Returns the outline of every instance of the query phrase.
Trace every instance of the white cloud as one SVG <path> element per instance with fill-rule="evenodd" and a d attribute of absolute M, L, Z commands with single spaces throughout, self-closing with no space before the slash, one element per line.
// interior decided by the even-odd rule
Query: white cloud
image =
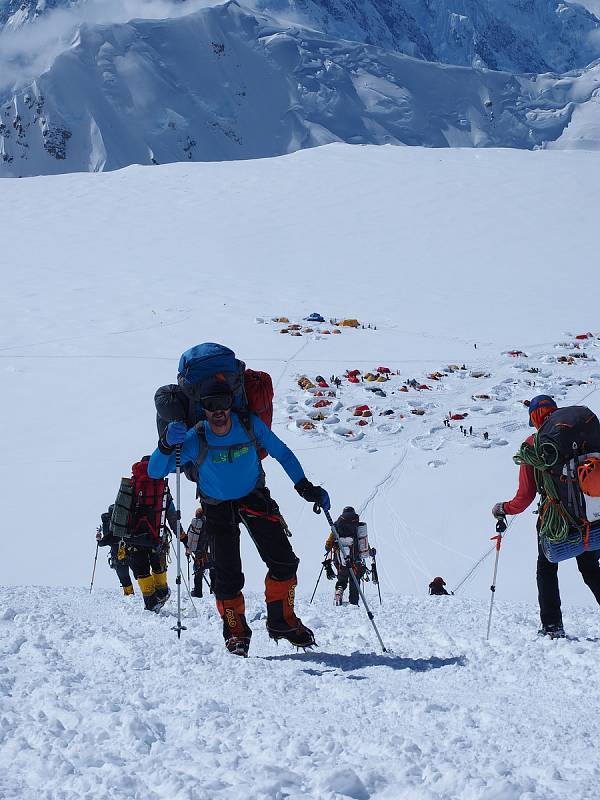
<path fill-rule="evenodd" d="M 184 16 L 205 7 L 218 4 L 220 0 L 85 0 L 78 5 L 53 10 L 34 21 L 15 29 L 8 28 L 0 31 L 0 92 L 16 89 L 29 83 L 49 68 L 57 56 L 71 45 L 79 27 L 84 24 L 120 24 L 137 18 L 160 19 Z"/>

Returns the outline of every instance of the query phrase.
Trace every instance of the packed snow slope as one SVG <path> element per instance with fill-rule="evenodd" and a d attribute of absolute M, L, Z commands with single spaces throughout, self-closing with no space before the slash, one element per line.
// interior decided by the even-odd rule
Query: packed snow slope
<path fill-rule="evenodd" d="M 157 386 L 174 381 L 180 352 L 197 342 L 216 341 L 229 345 L 252 367 L 270 371 L 276 387 L 275 431 L 297 452 L 309 478 L 330 490 L 335 512 L 350 503 L 361 509 L 379 553 L 384 590 L 422 595 L 438 573 L 454 587 L 490 545 L 492 503 L 513 497 L 518 472 L 511 459 L 529 430 L 522 401 L 543 389 L 564 403 L 583 399 L 600 412 L 597 314 L 600 297 L 595 240 L 600 155 L 595 153 L 402 149 L 334 145 L 271 160 L 129 169 L 114 173 L 6 181 L 10 199 L 3 212 L 0 364 L 7 389 L 1 396 L 5 454 L 0 479 L 5 491 L 0 581 L 12 584 L 83 585 L 91 576 L 95 528 L 133 462 L 156 446 L 153 395 Z M 327 533 L 325 524 L 295 492 L 277 462 L 266 461 L 268 480 L 293 532 L 293 544 L 300 558 L 300 593 L 305 597 L 316 581 Z M 527 512 L 513 522 L 504 550 L 499 597 L 535 602 L 535 517 Z M 401 373 L 388 382 L 352 386 L 346 379 L 335 402 L 339 426 L 320 419 L 311 430 L 315 398 L 298 388 L 298 378 L 374 370 L 380 365 Z M 374 327 L 334 333 L 281 334 L 276 323 L 253 321 L 284 315 L 298 321 L 316 309 L 329 318 L 355 317 Z M 567 603 L 591 604 L 592 599 L 571 562 L 560 568 Z M 250 590 L 261 590 L 265 570 L 245 539 L 245 573 Z M 462 591 L 479 598 L 488 597 L 491 565 L 488 560 Z M 442 421 L 449 412 L 465 414 L 474 436 L 464 438 L 456 421 L 447 429 Z M 373 409 L 372 424 L 360 427 L 352 409 L 365 402 Z M 192 485 L 184 481 L 183 520 L 190 519 L 195 509 Z M 98 585 L 116 587 L 101 551 L 97 577 Z M 401 391 L 401 385 L 412 378 L 431 389 Z M 573 337 L 589 330 L 595 337 L 582 342 Z M 367 390 L 382 386 L 386 398 Z"/>
<path fill-rule="evenodd" d="M 181 642 L 169 627 L 175 622 L 172 605 L 159 617 L 142 611 L 139 598 L 121 598 L 114 591 L 23 588 L 17 593 L 0 588 L 0 720 L 0 794 L 7 800 L 133 800 L 450 800 L 595 800 L 600 776 L 596 754 L 600 728 L 597 710 L 599 620 L 581 611 L 573 628 L 580 640 L 551 642 L 534 636 L 534 608 L 498 602 L 494 633 L 488 645 L 483 637 L 487 603 L 457 597 L 414 600 L 386 595 L 377 615 L 392 655 L 375 652 L 363 612 L 353 607 L 334 608 L 327 600 L 299 604 L 302 617 L 315 631 L 319 649 L 302 655 L 267 640 L 261 597 L 248 597 L 248 615 L 254 630 L 250 659 L 237 659 L 225 652 L 213 603 L 197 600 L 198 618 L 190 608 Z"/>
<path fill-rule="evenodd" d="M 443 147 L 513 147 L 527 149 L 545 146 L 596 149 L 599 145 L 599 62 L 565 74 L 523 75 L 426 61 L 358 42 L 348 41 L 250 10 L 233 1 L 175 18 L 132 21 L 120 24 L 81 24 L 47 66 L 41 56 L 26 69 L 20 64 L 28 59 L 17 49 L 9 59 L 0 88 L 0 176 L 16 177 L 77 171 L 106 171 L 132 164 L 224 160 L 273 156 L 338 141 L 354 144 L 398 144 Z M 3 34 L 0 44 L 9 47 L 11 34 Z"/>

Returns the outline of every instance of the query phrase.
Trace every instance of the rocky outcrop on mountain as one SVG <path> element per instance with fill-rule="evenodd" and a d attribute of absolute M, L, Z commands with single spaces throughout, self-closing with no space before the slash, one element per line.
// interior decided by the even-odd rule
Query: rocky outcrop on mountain
<path fill-rule="evenodd" d="M 0 28 L 6 26 L 16 28 L 28 22 L 32 22 L 41 16 L 56 8 L 66 7 L 77 4 L 77 0 L 3 0 L 0 4 Z"/>

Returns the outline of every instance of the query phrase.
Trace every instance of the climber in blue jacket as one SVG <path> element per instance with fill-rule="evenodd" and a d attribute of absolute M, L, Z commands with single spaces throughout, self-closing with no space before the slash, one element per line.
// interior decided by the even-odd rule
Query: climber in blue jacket
<path fill-rule="evenodd" d="M 293 612 L 298 560 L 291 547 L 284 520 L 266 485 L 259 452 L 261 446 L 281 464 L 300 495 L 307 501 L 329 510 L 330 502 L 326 490 L 308 481 L 298 460 L 289 448 L 254 414 L 232 412 L 233 395 L 227 382 L 213 377 L 203 385 L 200 400 L 207 419 L 188 431 L 184 422 L 170 422 L 150 460 L 147 473 L 154 478 L 163 477 L 176 469 L 175 447 L 181 446 L 181 464 L 195 463 L 198 473 L 198 490 L 205 509 L 207 532 L 214 542 L 215 579 L 214 588 L 217 606 L 223 622 L 223 633 L 228 650 L 236 655 L 247 656 L 251 633 L 245 617 L 245 604 L 242 590 L 244 583 L 240 554 L 240 521 L 247 528 L 268 570 L 266 578 L 267 627 L 270 637 L 276 640 L 285 638 L 298 648 L 314 647 L 314 635 Z"/>

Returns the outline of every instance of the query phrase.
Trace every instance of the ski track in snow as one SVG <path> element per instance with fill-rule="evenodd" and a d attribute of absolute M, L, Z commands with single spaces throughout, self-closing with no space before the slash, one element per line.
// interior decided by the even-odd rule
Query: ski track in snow
<path fill-rule="evenodd" d="M 263 627 L 263 598 L 248 596 L 248 614 L 254 633 L 249 660 L 236 659 L 225 652 L 212 600 L 198 600 L 199 618 L 184 620 L 188 628 L 179 642 L 168 624 L 175 619 L 173 601 L 159 618 L 142 610 L 140 597 L 122 598 L 115 592 L 24 587 L 15 592 L 0 588 L 0 701 L 0 795 L 7 800 L 129 800 L 136 798 L 186 800 L 344 800 L 447 800 L 451 798 L 498 800 L 591 800 L 596 797 L 600 771 L 596 755 L 600 724 L 595 701 L 600 687 L 597 652 L 600 624 L 581 615 L 576 631 L 580 641 L 545 641 L 533 636 L 533 609 L 497 603 L 491 643 L 483 641 L 487 604 L 455 598 L 419 600 L 386 596 L 376 616 L 390 655 L 374 653 L 371 629 L 362 609 L 300 604 L 300 615 L 315 631 L 319 648 L 302 654 L 269 641 Z"/>

